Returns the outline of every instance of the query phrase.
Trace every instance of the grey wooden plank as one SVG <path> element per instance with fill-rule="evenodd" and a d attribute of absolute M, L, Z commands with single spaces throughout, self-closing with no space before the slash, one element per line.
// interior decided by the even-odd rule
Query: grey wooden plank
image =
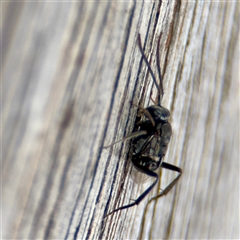
<path fill-rule="evenodd" d="M 3 238 L 62 239 L 106 239 L 190 239 L 239 238 L 239 180 L 239 122 L 239 2 L 163 1 L 160 9 L 160 2 L 117 2 L 45 2 L 3 3 L 2 52 L 2 154 Z M 175 175 L 163 169 L 158 187 L 138 206 L 114 214 L 104 219 L 104 214 L 137 198 L 150 182 L 136 184 L 133 180 L 132 167 L 128 158 L 129 142 L 120 143 L 107 150 L 102 147 L 130 133 L 134 126 L 138 105 L 147 106 L 151 104 L 150 95 L 154 97 L 157 93 L 137 46 L 137 34 L 140 33 L 148 56 L 152 53 L 152 65 L 155 66 L 155 56 L 157 41 L 162 31 L 160 53 L 165 92 L 162 104 L 170 109 L 173 134 L 165 161 L 179 166 L 184 170 L 181 179 L 168 195 L 147 205 L 148 200 L 168 184 Z"/>

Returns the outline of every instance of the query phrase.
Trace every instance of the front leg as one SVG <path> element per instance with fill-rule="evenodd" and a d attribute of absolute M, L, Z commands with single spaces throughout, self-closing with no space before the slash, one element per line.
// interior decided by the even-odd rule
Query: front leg
<path fill-rule="evenodd" d="M 156 123 L 150 112 L 146 109 L 140 106 L 139 107 L 138 116 L 141 118 L 143 118 L 143 115 L 149 119 L 151 123 L 151 127 L 155 127 Z M 141 120 L 136 124 L 139 126 L 140 126 L 142 122 L 146 122 Z"/>

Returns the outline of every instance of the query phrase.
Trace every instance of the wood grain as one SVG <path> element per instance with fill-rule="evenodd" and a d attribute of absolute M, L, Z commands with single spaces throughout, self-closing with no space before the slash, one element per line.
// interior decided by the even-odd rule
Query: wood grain
<path fill-rule="evenodd" d="M 2 98 L 2 129 L 1 133 L 2 153 L 2 239 L 239 239 L 239 47 L 239 3 L 235 1 L 162 1 L 144 1 L 47 2 L 2 2 L 1 90 Z M 151 182 L 136 183 L 129 155 L 129 141 L 117 144 L 107 150 L 101 147 L 132 133 L 138 109 L 135 105 L 148 106 L 153 104 L 149 96 L 156 97 L 157 91 L 142 59 L 137 44 L 137 36 L 140 32 L 146 54 L 150 59 L 155 72 L 157 39 L 162 31 L 160 54 L 164 85 L 163 105 L 170 109 L 173 135 L 164 160 L 182 168 L 183 174 L 180 180 L 167 196 L 147 204 L 148 200 L 166 186 L 174 178 L 175 174 L 165 170 L 161 171 L 161 180 L 156 188 L 139 205 L 104 218 L 108 212 L 137 198 Z"/>

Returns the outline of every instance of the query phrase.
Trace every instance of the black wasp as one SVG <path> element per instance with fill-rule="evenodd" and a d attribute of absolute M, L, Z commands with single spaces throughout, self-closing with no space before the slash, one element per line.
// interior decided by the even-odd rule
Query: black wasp
<path fill-rule="evenodd" d="M 137 123 L 138 127 L 138 131 L 133 133 L 126 137 L 108 146 L 103 147 L 106 148 L 112 146 L 117 143 L 125 140 L 134 138 L 133 143 L 134 148 L 132 158 L 131 160 L 135 168 L 139 171 L 151 177 L 155 178 L 155 181 L 132 203 L 118 208 L 114 210 L 106 215 L 107 216 L 117 211 L 129 208 L 140 203 L 147 194 L 151 191 L 158 181 L 159 177 L 154 171 L 160 167 L 170 170 L 175 171 L 179 173 L 177 177 L 164 189 L 156 196 L 151 199 L 155 199 L 167 194 L 179 179 L 183 171 L 180 168 L 165 162 L 163 162 L 163 157 L 165 156 L 170 139 L 172 134 L 172 130 L 171 125 L 168 121 L 170 117 L 170 113 L 168 109 L 167 109 L 161 105 L 161 101 L 164 94 L 161 73 L 159 55 L 159 45 L 161 34 L 159 38 L 157 48 L 157 66 L 160 83 L 159 86 L 157 82 L 150 65 L 144 52 L 142 47 L 140 34 L 138 34 L 138 45 L 141 52 L 143 58 L 147 66 L 159 93 L 158 98 L 158 103 L 154 105 L 150 106 L 146 108 L 140 108 L 141 115 L 145 115 L 145 119 Z"/>

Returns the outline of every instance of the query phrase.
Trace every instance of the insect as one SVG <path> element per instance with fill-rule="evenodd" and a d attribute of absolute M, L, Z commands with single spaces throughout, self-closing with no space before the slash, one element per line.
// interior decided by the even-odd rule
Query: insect
<path fill-rule="evenodd" d="M 147 195 L 154 187 L 158 183 L 159 175 L 155 171 L 160 167 L 177 172 L 178 172 L 178 176 L 164 189 L 157 196 L 153 197 L 150 201 L 166 195 L 179 179 L 182 173 L 181 168 L 165 162 L 163 162 L 163 157 L 165 156 L 170 139 L 172 134 L 172 130 L 171 125 L 168 121 L 170 117 L 170 113 L 169 110 L 161 105 L 161 101 L 164 95 L 162 79 L 160 66 L 159 53 L 159 46 L 161 34 L 158 41 L 157 50 L 157 68 L 160 82 L 159 86 L 157 82 L 151 67 L 143 50 L 141 40 L 140 34 L 138 34 L 138 45 L 143 58 L 146 64 L 156 86 L 159 92 L 158 97 L 158 102 L 153 105 L 146 108 L 145 109 L 140 107 L 140 112 L 145 118 L 138 123 L 138 131 L 131 134 L 120 140 L 115 142 L 108 146 L 103 147 L 105 148 L 110 147 L 117 143 L 133 138 L 133 144 L 134 148 L 132 158 L 131 160 L 135 168 L 139 171 L 155 179 L 153 183 L 135 200 L 131 203 L 127 205 L 122 206 L 112 211 L 105 216 L 106 217 L 120 210 L 126 209 L 134 206 L 139 204 Z"/>

